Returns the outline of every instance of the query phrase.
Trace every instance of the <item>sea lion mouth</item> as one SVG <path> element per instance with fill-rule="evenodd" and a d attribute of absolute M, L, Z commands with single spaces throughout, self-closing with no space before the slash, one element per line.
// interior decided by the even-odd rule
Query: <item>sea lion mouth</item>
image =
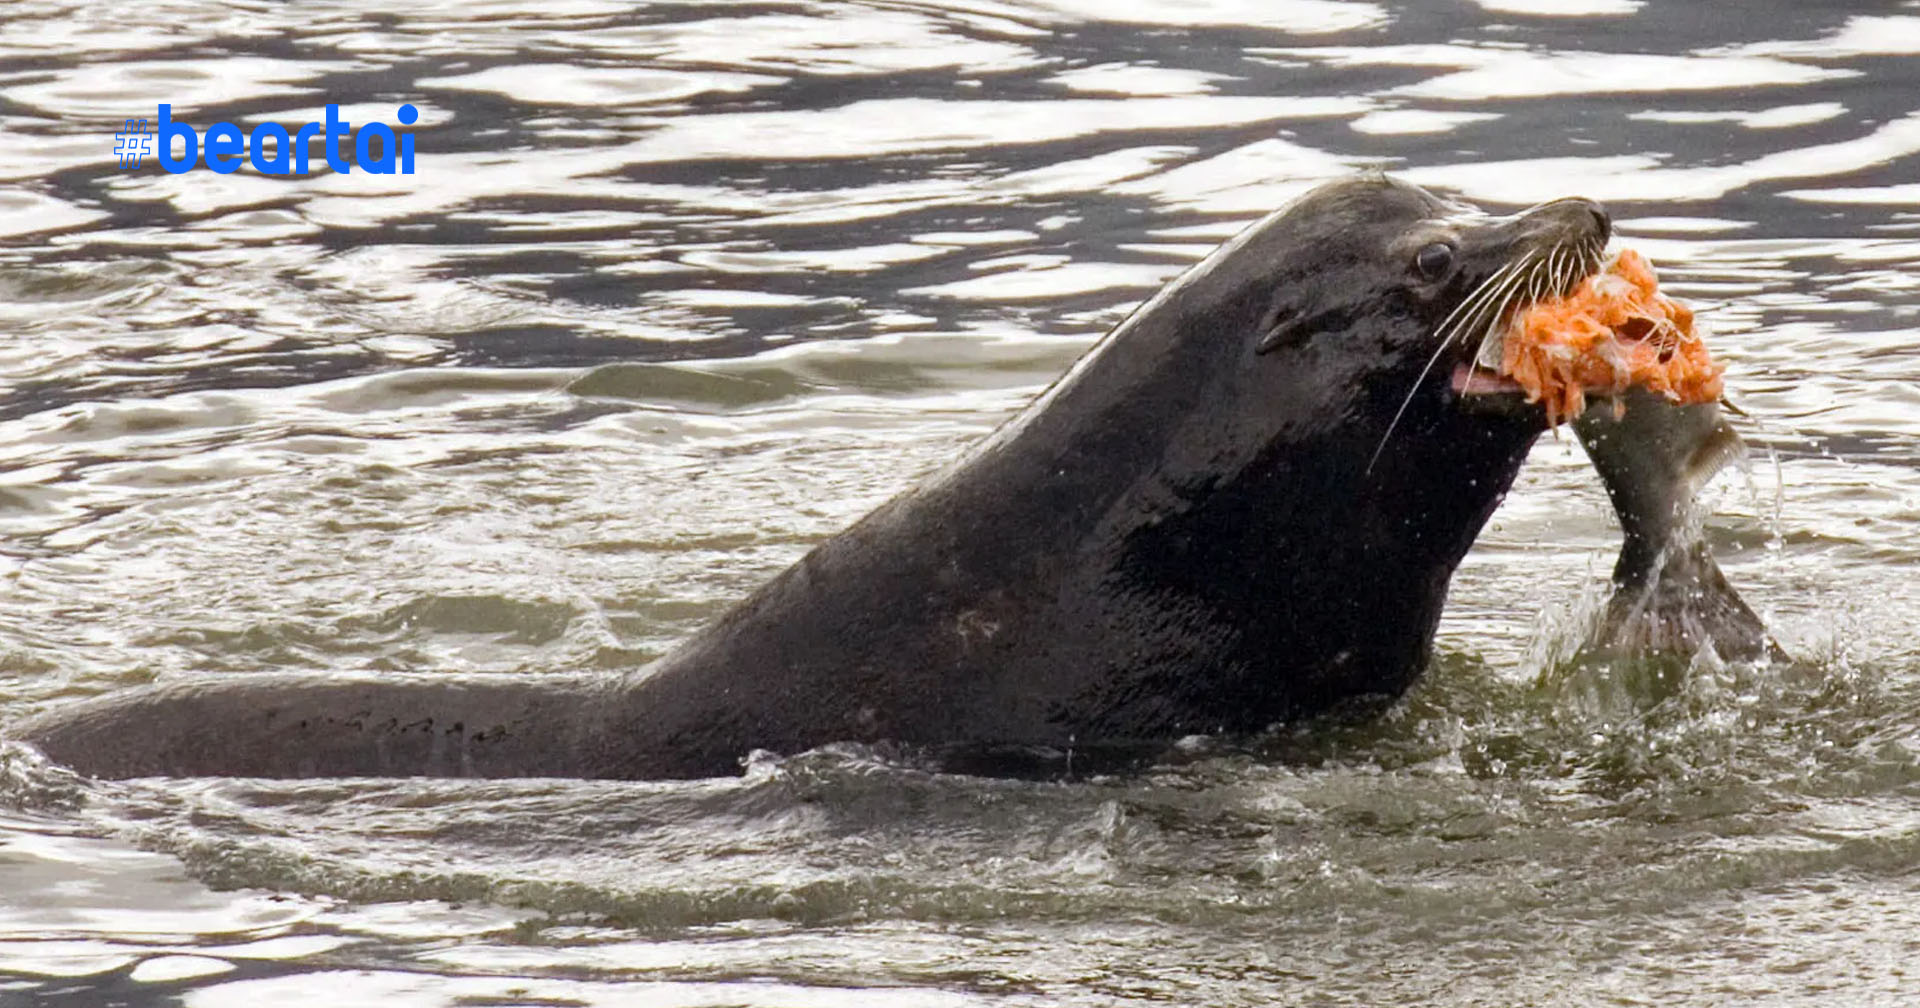
<path fill-rule="evenodd" d="M 1435 330 L 1443 348 L 1456 348 L 1448 385 L 1464 405 L 1510 407 L 1515 396 L 1524 401 L 1527 392 L 1504 373 L 1505 340 L 1515 317 L 1542 301 L 1569 296 L 1604 266 L 1607 232 L 1603 231 L 1521 254 L 1476 286 Z M 1590 389 L 1595 395 L 1606 395 L 1611 389 Z"/>
<path fill-rule="evenodd" d="M 1459 232 L 1465 259 L 1483 271 L 1454 283 L 1465 285 L 1465 293 L 1432 329 L 1429 356 L 1386 427 L 1367 468 L 1377 463 L 1404 416 L 1425 389 L 1431 391 L 1444 379 L 1451 406 L 1475 412 L 1495 411 L 1529 417 L 1546 415 L 1514 381 L 1504 377 L 1503 359 L 1508 328 L 1518 314 L 1546 300 L 1567 297 L 1600 270 L 1611 233 L 1611 221 L 1601 204 L 1578 197 L 1556 200 L 1490 224 L 1474 222 Z"/>
<path fill-rule="evenodd" d="M 1624 408 L 1621 395 L 1631 388 L 1643 387 L 1679 404 L 1710 403 L 1721 399 L 1723 366 L 1715 362 L 1695 329 L 1695 313 L 1688 305 L 1660 291 L 1657 273 L 1642 254 L 1625 247 L 1604 261 L 1601 270 L 1584 278 L 1570 295 L 1512 309 L 1488 338 L 1483 338 L 1472 358 L 1458 363 L 1450 377 L 1458 402 L 1523 389 L 1525 402 L 1541 404 L 1549 427 L 1583 414 L 1593 398 L 1612 399 L 1616 412 Z"/>
<path fill-rule="evenodd" d="M 1516 382 L 1500 374 L 1496 368 L 1489 368 L 1477 362 L 1460 362 L 1454 366 L 1449 383 L 1451 390 L 1464 400 L 1487 400 L 1499 397 L 1525 397 L 1526 390 Z"/>

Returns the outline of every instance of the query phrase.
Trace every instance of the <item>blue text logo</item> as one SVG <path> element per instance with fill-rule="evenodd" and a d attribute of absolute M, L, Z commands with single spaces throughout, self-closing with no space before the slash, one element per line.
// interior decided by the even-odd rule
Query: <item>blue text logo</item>
<path fill-rule="evenodd" d="M 148 119 L 126 119 L 126 128 L 115 136 L 115 154 L 119 159 L 121 168 L 138 168 L 142 159 L 153 154 L 154 132 L 148 128 Z"/>
<path fill-rule="evenodd" d="M 277 123 L 261 123 L 246 134 L 230 122 L 214 123 L 204 133 L 205 166 L 220 174 L 234 173 L 244 161 L 264 175 L 308 175 L 312 140 L 320 136 L 326 164 L 340 174 L 349 174 L 355 166 L 371 174 L 414 174 L 414 138 L 379 122 L 368 123 L 353 131 L 351 122 L 340 119 L 337 103 L 325 106 L 325 124 L 308 122 L 292 133 Z M 151 149 L 153 157 L 168 173 L 182 173 L 200 165 L 201 137 L 192 126 L 172 120 L 170 104 L 158 104 L 157 133 L 142 136 L 146 120 L 128 120 L 128 132 L 116 135 L 116 154 L 137 169 L 141 154 Z M 409 103 L 398 107 L 397 121 L 409 126 L 418 120 L 418 111 Z M 175 139 L 184 140 L 184 154 L 174 156 Z M 144 144 L 157 139 L 150 149 Z M 134 131 L 136 121 L 143 129 Z"/>

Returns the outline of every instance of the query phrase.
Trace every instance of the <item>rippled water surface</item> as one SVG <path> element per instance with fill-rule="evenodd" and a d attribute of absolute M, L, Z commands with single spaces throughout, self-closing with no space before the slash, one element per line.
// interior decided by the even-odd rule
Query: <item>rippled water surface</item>
<path fill-rule="evenodd" d="M 1727 571 L 1797 659 L 1765 669 L 1699 664 L 1657 705 L 1633 670 L 1554 672 L 1618 544 L 1604 495 L 1571 439 L 1545 439 L 1455 582 L 1435 664 L 1422 688 L 1378 723 L 1313 726 L 1132 776 L 1043 783 L 932 775 L 846 748 L 755 764 L 743 779 L 702 782 L 79 780 L 15 747 L 0 754 L 0 1005 L 1197 1005 L 1895 1004 L 1920 992 L 1920 440 L 1920 5 L 1501 0 L 1396 7 L 1330 0 L 624 3 L 13 1 L 0 21 L 0 709 L 6 718 L 155 677 L 284 669 L 563 672 L 636 666 L 806 549 L 994 427 L 1153 289 L 1241 226 L 1321 179 L 1376 165 L 1502 210 L 1570 193 L 1598 198 L 1712 325 L 1755 464 L 1717 483 L 1711 532 Z M 418 105 L 416 175 L 279 178 L 120 168 L 111 134 L 164 100 L 187 122 L 307 122 L 333 101 L 355 122 Z"/>

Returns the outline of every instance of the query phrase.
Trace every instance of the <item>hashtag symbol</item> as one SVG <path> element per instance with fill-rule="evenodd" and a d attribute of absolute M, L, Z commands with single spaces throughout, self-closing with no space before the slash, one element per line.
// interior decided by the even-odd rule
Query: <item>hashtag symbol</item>
<path fill-rule="evenodd" d="M 115 134 L 114 152 L 119 159 L 121 169 L 139 169 L 142 158 L 153 154 L 153 133 L 146 128 L 148 119 L 125 119 L 125 130 Z"/>

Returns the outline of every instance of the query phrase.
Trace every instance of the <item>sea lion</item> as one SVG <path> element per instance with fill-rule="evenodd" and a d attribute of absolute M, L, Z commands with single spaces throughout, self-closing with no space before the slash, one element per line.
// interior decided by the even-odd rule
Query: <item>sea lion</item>
<path fill-rule="evenodd" d="M 13 734 L 88 775 L 444 775 L 654 778 L 728 775 L 752 749 L 792 752 L 839 740 L 891 740 L 918 746 L 1058 746 L 1165 741 L 1193 733 L 1255 730 L 1360 697 L 1397 697 L 1425 667 L 1451 575 L 1546 425 L 1538 410 L 1469 411 L 1458 384 L 1471 348 L 1452 337 L 1451 319 L 1513 309 L 1520 298 L 1563 293 L 1595 268 L 1610 225 L 1599 205 L 1574 197 L 1499 219 L 1378 173 L 1318 187 L 1244 231 L 1143 304 L 1035 401 L 967 454 L 818 547 L 649 668 L 613 677 L 422 676 L 373 679 L 264 675 L 168 682 L 68 705 L 17 725 Z"/>

